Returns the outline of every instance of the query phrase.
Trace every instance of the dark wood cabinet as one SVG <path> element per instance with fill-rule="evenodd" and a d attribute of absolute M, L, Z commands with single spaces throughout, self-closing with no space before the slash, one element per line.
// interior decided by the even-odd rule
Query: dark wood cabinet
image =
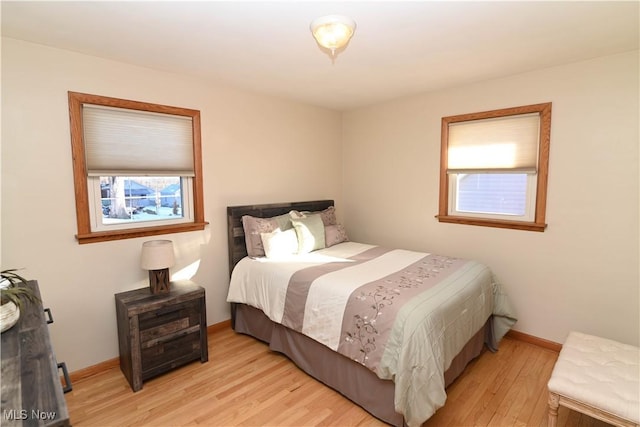
<path fill-rule="evenodd" d="M 1 403 L 0 426 L 69 426 L 69 416 L 57 363 L 53 350 L 44 311 L 42 303 L 28 303 L 23 307 L 19 320 L 12 328 L 2 333 L 1 342 Z M 26 286 L 34 289 L 39 298 L 40 294 L 37 281 L 29 281 Z M 67 381 L 67 388 L 71 385 Z"/>
<path fill-rule="evenodd" d="M 121 369 L 134 391 L 141 390 L 143 381 L 195 360 L 206 362 L 208 358 L 206 319 L 205 292 L 203 288 L 190 281 L 171 282 L 169 294 L 151 294 L 149 287 L 121 293 L 115 295 L 118 329 Z"/>

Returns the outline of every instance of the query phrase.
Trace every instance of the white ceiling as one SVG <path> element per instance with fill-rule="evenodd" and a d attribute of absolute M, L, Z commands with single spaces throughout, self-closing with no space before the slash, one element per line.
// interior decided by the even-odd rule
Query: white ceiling
<path fill-rule="evenodd" d="M 189 75 L 338 110 L 350 109 L 414 93 L 441 89 L 586 59 L 639 49 L 639 2 L 523 1 L 500 2 L 412 1 L 194 1 L 79 1 L 63 2 L 1 1 L 2 35 L 156 69 Z M 357 29 L 351 42 L 332 64 L 331 57 L 317 46 L 310 33 L 309 24 L 314 19 L 325 14 L 344 14 L 357 21 Z"/>

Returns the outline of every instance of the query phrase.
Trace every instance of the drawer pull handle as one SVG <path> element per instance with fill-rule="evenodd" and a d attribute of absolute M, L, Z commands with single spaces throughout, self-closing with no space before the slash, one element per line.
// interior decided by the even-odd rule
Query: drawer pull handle
<path fill-rule="evenodd" d="M 67 368 L 65 362 L 62 362 L 57 364 L 58 369 L 62 369 L 65 384 L 63 388 L 63 392 L 66 393 L 72 391 L 72 386 Z"/>
<path fill-rule="evenodd" d="M 50 308 L 45 308 L 44 311 L 47 315 L 46 323 L 49 324 L 54 323 L 54 320 L 53 320 Z"/>

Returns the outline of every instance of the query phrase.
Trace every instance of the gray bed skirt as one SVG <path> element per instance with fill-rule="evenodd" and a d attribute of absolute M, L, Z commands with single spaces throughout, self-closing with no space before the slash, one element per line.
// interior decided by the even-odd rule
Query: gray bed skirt
<path fill-rule="evenodd" d="M 262 311 L 243 304 L 232 304 L 232 325 L 236 332 L 249 335 L 269 344 L 271 350 L 284 354 L 306 373 L 342 394 L 377 418 L 389 424 L 399 427 L 405 425 L 403 417 L 394 410 L 394 385 L 392 381 L 379 379 L 372 371 L 306 336 L 271 321 Z M 491 324 L 492 318 L 488 318 L 484 328 L 480 329 L 455 358 L 450 367 L 445 373 L 445 385 L 450 385 L 463 371 L 466 365 L 481 353 L 485 341 L 492 344 Z"/>

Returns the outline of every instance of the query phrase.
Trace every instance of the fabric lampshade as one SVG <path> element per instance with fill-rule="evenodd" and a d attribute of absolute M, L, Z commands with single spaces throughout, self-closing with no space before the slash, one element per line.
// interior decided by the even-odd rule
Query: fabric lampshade
<path fill-rule="evenodd" d="M 143 243 L 141 258 L 141 267 L 146 270 L 158 270 L 172 267 L 175 263 L 173 244 L 171 240 L 151 240 Z"/>

